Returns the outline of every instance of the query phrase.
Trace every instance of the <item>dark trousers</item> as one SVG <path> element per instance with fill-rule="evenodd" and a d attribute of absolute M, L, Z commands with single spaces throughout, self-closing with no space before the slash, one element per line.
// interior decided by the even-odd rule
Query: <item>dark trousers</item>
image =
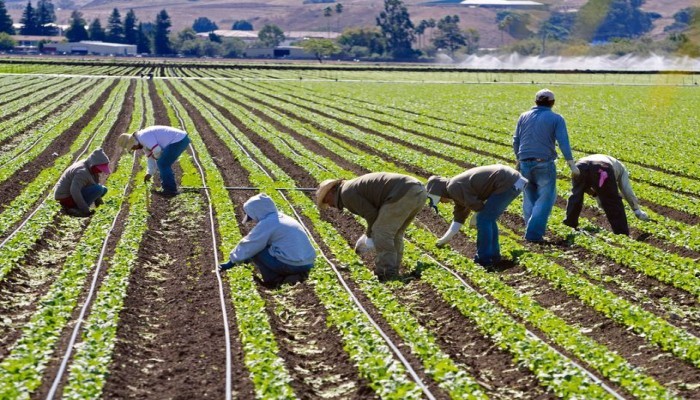
<path fill-rule="evenodd" d="M 581 173 L 573 181 L 572 193 L 567 202 L 566 218 L 563 223 L 576 229 L 578 226 L 579 218 L 583 205 L 584 194 L 588 193 L 594 196 L 598 196 L 602 207 L 610 224 L 614 234 L 620 234 L 629 235 L 629 229 L 622 199 L 619 193 L 616 180 L 612 166 L 606 163 L 592 162 L 576 163 Z M 601 173 L 607 173 L 607 178 L 601 183 Z"/>

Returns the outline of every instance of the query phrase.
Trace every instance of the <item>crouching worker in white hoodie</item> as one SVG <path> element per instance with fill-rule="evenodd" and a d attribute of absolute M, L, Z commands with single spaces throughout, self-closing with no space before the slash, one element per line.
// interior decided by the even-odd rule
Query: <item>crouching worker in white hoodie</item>
<path fill-rule="evenodd" d="M 245 223 L 251 220 L 257 222 L 256 226 L 242 239 L 230 254 L 230 260 L 226 263 L 218 265 L 220 271 L 228 270 L 236 265 L 251 262 L 256 266 L 262 276 L 263 284 L 268 287 L 273 287 L 284 283 L 293 284 L 305 280 L 315 261 L 316 253 L 302 226 L 294 219 L 278 211 L 273 201 L 265 194 L 259 194 L 252 197 L 245 202 L 243 208 L 246 215 L 241 222 Z"/>

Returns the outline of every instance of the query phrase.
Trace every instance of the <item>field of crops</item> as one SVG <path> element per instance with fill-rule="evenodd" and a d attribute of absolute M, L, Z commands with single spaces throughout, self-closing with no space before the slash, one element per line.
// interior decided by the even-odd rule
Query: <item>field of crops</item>
<path fill-rule="evenodd" d="M 0 398 L 242 398 L 407 399 L 700 398 L 700 75 L 549 74 L 425 71 L 244 68 L 31 64 L 0 63 Z M 451 221 L 451 207 L 442 207 L 440 216 L 425 208 L 408 233 L 401 279 L 381 284 L 372 273 L 373 260 L 355 255 L 352 245 L 364 231 L 363 221 L 334 209 L 318 213 L 310 193 L 276 189 L 315 186 L 322 180 L 379 171 L 401 172 L 425 180 L 432 174 L 452 176 L 474 166 L 498 163 L 513 165 L 512 134 L 518 115 L 533 105 L 534 92 L 547 86 L 558 95 L 555 110 L 566 117 L 575 158 L 602 152 L 617 157 L 629 168 L 635 190 L 652 221 L 642 223 L 627 209 L 631 237 L 613 235 L 604 215 L 588 197 L 579 232 L 562 224 L 570 184 L 565 163 L 559 159 L 558 200 L 549 223 L 548 245 L 523 241 L 522 198 L 516 199 L 501 219 L 501 248 L 508 265 L 492 273 L 473 263 L 477 231 L 465 227 L 448 248 L 434 246 Z M 282 211 L 297 218 L 308 230 L 320 257 L 307 282 L 270 291 L 258 284 L 249 265 L 219 275 L 214 268 L 252 227 L 240 224 L 243 201 L 257 192 L 226 187 L 256 187 L 270 195 Z M 176 165 L 177 179 L 191 189 L 172 199 L 154 195 L 152 184 L 144 184 L 145 160 L 117 149 L 118 134 L 157 124 L 187 129 L 193 144 Z M 51 191 L 65 167 L 101 146 L 117 168 L 108 178 L 105 202 L 91 218 L 72 218 L 63 214 Z"/>

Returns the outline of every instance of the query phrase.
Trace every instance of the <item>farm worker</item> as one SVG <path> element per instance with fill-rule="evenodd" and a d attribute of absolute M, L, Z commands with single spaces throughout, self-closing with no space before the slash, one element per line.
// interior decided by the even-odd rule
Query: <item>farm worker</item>
<path fill-rule="evenodd" d="M 187 148 L 190 142 L 187 132 L 168 126 L 151 126 L 131 134 L 126 133 L 121 135 L 118 139 L 118 144 L 126 150 L 133 151 L 141 149 L 147 157 L 147 172 L 144 181 L 149 181 L 156 170 L 159 172 L 162 190 L 162 194 L 166 196 L 173 196 L 179 194 L 172 169 L 172 165 L 177 159 Z"/>
<path fill-rule="evenodd" d="M 469 169 L 464 172 L 449 179 L 438 176 L 431 176 L 426 185 L 431 206 L 436 207 L 439 202 L 454 202 L 453 220 L 448 230 L 437 242 L 437 246 L 443 246 L 449 242 L 460 229 L 472 210 L 476 213 L 472 218 L 475 223 L 477 231 L 477 249 L 474 261 L 485 267 L 491 267 L 501 259 L 497 223 L 498 219 L 512 201 L 527 187 L 528 181 L 516 170 L 510 167 L 502 165 L 488 165 Z"/>
<path fill-rule="evenodd" d="M 620 191 L 629 204 L 637 218 L 645 221 L 649 219 L 648 215 L 640 208 L 639 202 L 631 187 L 628 170 L 620 161 L 610 156 L 599 154 L 595 154 L 579 159 L 576 165 L 581 172 L 578 177 L 574 178 L 572 184 L 572 192 L 567 203 L 566 218 L 563 223 L 574 228 L 578 227 L 579 216 L 582 210 L 584 193 L 588 193 L 596 198 L 599 205 L 604 211 L 615 234 L 629 235 L 629 229 L 622 201 Z"/>
<path fill-rule="evenodd" d="M 243 208 L 245 214 L 242 223 L 253 221 L 257 223 L 249 233 L 241 240 L 230 254 L 229 261 L 218 266 L 221 272 L 232 268 L 238 264 L 252 262 L 260 272 L 265 286 L 271 287 L 286 283 L 292 284 L 305 280 L 314 264 L 316 253 L 305 231 L 298 221 L 278 211 L 273 201 L 268 195 L 262 193 L 252 197 L 245 202 Z"/>
<path fill-rule="evenodd" d="M 550 214 L 556 199 L 556 169 L 554 161 L 557 157 L 555 142 L 557 143 L 571 170 L 572 176 L 578 175 L 579 171 L 574 162 L 565 121 L 563 117 L 553 112 L 552 108 L 555 102 L 554 93 L 547 89 L 542 89 L 536 93 L 535 100 L 536 106 L 521 114 L 517 123 L 513 140 L 513 147 L 517 161 L 516 167 L 530 183 L 524 190 L 523 211 L 526 226 L 525 239 L 532 242 L 543 242 L 547 224 Z"/>
<path fill-rule="evenodd" d="M 403 240 L 405 230 L 426 202 L 427 193 L 422 183 L 413 177 L 394 173 L 379 172 L 366 174 L 350 180 L 331 179 L 321 182 L 316 193 L 316 204 L 321 209 L 331 206 L 341 210 L 345 208 L 352 213 L 364 218 L 367 224 L 366 232 L 360 237 L 355 246 L 355 250 L 359 255 L 376 250 L 375 273 L 380 280 L 390 279 L 397 276 L 402 259 L 404 247 Z"/>
<path fill-rule="evenodd" d="M 97 208 L 103 203 L 102 198 L 107 192 L 107 187 L 99 184 L 99 175 L 103 174 L 107 175 L 111 173 L 109 162 L 109 158 L 101 148 L 94 151 L 84 160 L 80 160 L 71 165 L 61 176 L 56 186 L 54 197 L 60 204 L 65 212 L 72 216 L 83 217 L 87 217 L 91 215 L 90 205 L 94 204 Z"/>

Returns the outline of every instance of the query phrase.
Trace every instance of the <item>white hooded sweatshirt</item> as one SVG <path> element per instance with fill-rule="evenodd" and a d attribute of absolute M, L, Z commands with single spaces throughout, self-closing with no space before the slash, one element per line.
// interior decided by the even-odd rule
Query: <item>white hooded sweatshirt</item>
<path fill-rule="evenodd" d="M 230 262 L 237 263 L 248 260 L 269 246 L 269 253 L 279 261 L 292 266 L 301 266 L 313 264 L 316 257 L 315 250 L 302 226 L 294 219 L 278 211 L 272 199 L 265 194 L 259 194 L 252 197 L 245 202 L 243 207 L 246 214 L 258 224 L 242 239 L 230 254 Z"/>

